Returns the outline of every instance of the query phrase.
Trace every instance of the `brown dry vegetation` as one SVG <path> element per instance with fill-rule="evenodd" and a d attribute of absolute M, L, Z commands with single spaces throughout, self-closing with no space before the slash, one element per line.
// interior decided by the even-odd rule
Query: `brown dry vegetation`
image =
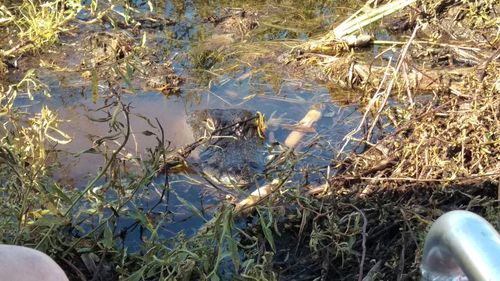
<path fill-rule="evenodd" d="M 318 79 L 331 81 L 337 85 L 361 90 L 365 94 L 357 98 L 364 108 L 365 115 L 357 130 L 346 136 L 346 143 L 355 143 L 355 152 L 341 153 L 331 162 L 336 171 L 325 185 L 308 188 L 307 194 L 320 200 L 296 199 L 303 210 L 297 219 L 297 239 L 319 252 L 306 254 L 310 259 L 306 264 L 323 278 L 341 280 L 395 280 L 418 279 L 418 267 L 425 234 L 433 220 L 446 211 L 457 209 L 472 210 L 485 216 L 498 227 L 498 188 L 500 176 L 500 5 L 492 1 L 477 2 L 457 1 L 423 1 L 406 8 L 396 15 L 387 17 L 382 20 L 393 27 L 402 42 L 372 42 L 386 47 L 375 59 L 367 59 L 358 55 L 357 50 L 328 35 L 300 46 L 286 62 L 296 68 L 316 75 Z M 380 59 L 383 53 L 399 51 L 399 59 L 390 63 Z M 294 260 L 296 267 L 302 261 Z"/>
<path fill-rule="evenodd" d="M 413 24 L 402 24 L 408 28 L 413 26 L 412 35 L 398 50 L 402 53 L 397 62 L 384 66 L 380 60 L 366 61 L 356 57 L 356 52 L 331 54 L 319 53 L 318 40 L 313 43 L 316 50 L 309 52 L 307 43 L 300 55 L 288 63 L 320 68 L 328 79 L 341 85 L 362 89 L 365 94 L 360 100 L 364 107 L 365 116 L 357 130 L 347 137 L 358 143 L 357 154 L 342 155 L 334 162 L 342 170 L 343 176 L 368 181 L 378 181 L 380 185 L 409 181 L 421 184 L 480 183 L 497 179 L 499 172 L 499 150 L 500 118 L 499 103 L 500 46 L 498 26 L 498 6 L 491 3 L 478 4 L 455 2 L 420 3 L 408 8 Z M 431 38 L 427 35 L 430 31 L 440 33 Z M 327 37 L 322 39 L 325 45 L 330 44 Z M 381 52 L 391 51 L 397 43 Z M 463 16 L 458 20 L 457 12 Z M 475 37 L 465 37 L 474 33 Z M 478 17 L 483 19 L 480 25 Z"/>

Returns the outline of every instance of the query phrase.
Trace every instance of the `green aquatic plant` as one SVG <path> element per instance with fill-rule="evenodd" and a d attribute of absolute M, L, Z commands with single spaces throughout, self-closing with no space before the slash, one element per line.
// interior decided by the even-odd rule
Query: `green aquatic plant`
<path fill-rule="evenodd" d="M 34 48 L 38 48 L 56 43 L 61 32 L 67 31 L 67 25 L 68 21 L 74 18 L 76 14 L 77 9 L 67 9 L 67 7 L 74 7 L 74 1 L 56 1 L 43 3 L 35 0 L 25 0 L 17 7 L 18 15 L 15 23 L 19 29 L 19 37 L 21 40 L 25 40 L 33 44 Z"/>
<path fill-rule="evenodd" d="M 69 142 L 71 138 L 57 128 L 59 121 L 57 115 L 47 107 L 43 107 L 37 114 L 31 115 L 26 114 L 20 107 L 15 105 L 17 97 L 23 94 L 32 99 L 34 92 L 41 92 L 46 91 L 46 86 L 36 79 L 34 71 L 28 71 L 24 78 L 19 82 L 6 88 L 0 88 L 0 137 L 0 186 L 2 198 L 5 203 L 0 210 L 1 214 L 0 231 L 5 242 L 17 243 L 34 234 L 30 234 L 31 225 L 38 219 L 45 215 L 58 213 L 57 209 L 61 198 L 58 194 L 64 194 L 57 186 L 46 184 L 50 181 L 48 167 L 51 159 L 47 153 L 47 148 L 56 144 Z"/>

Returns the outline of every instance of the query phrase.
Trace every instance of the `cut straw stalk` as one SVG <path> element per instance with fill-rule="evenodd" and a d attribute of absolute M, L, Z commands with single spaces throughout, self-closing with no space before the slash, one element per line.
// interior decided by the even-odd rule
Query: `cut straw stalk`
<path fill-rule="evenodd" d="M 312 127 L 321 117 L 321 111 L 317 109 L 311 109 L 298 124 L 300 128 L 312 128 Z M 295 130 L 290 133 L 285 141 L 285 145 L 290 148 L 293 148 L 298 144 L 305 134 L 304 129 L 300 130 Z"/>
<path fill-rule="evenodd" d="M 237 203 L 235 207 L 234 212 L 238 213 L 244 210 L 250 211 L 254 206 L 274 192 L 281 186 L 279 179 L 275 179 L 271 182 L 257 189 L 244 199 Z"/>
<path fill-rule="evenodd" d="M 415 0 L 400 0 L 391 2 L 374 9 L 371 9 L 369 6 L 370 1 L 363 7 L 354 14 L 344 21 L 333 30 L 333 34 L 334 38 L 340 39 L 345 36 L 350 34 L 384 17 L 402 9 L 407 6 L 417 1 Z M 332 33 L 326 36 L 331 37 Z"/>
<path fill-rule="evenodd" d="M 256 206 L 272 194 L 280 189 L 284 182 L 278 179 L 274 179 L 269 183 L 262 186 L 253 192 L 248 196 L 244 199 L 238 202 L 234 207 L 232 211 L 232 215 L 235 220 L 240 217 L 249 214 L 254 208 Z M 199 228 L 198 233 L 204 233 L 212 226 L 217 222 L 217 215 L 211 219 Z"/>

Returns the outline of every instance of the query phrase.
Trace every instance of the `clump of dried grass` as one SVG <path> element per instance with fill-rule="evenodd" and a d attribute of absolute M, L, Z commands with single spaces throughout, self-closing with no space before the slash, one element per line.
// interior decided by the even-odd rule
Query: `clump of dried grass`
<path fill-rule="evenodd" d="M 345 174 L 338 178 L 359 179 L 378 187 L 397 187 L 406 182 L 420 183 L 420 185 L 461 183 L 465 184 L 480 183 L 486 181 L 497 181 L 500 175 L 499 155 L 500 151 L 500 96 L 491 88 L 483 91 L 479 90 L 465 96 L 461 96 L 451 93 L 442 93 L 431 100 L 411 110 L 399 108 L 404 111 L 404 121 L 395 122 L 396 132 L 386 137 L 362 154 L 356 155 L 350 155 L 350 163 Z M 397 114 L 398 109 L 392 108 L 384 112 L 394 120 L 403 118 Z"/>
<path fill-rule="evenodd" d="M 433 16 L 423 19 L 423 12 L 415 21 L 413 33 L 405 42 L 391 42 L 399 52 L 398 61 L 386 61 L 384 67 L 378 59 L 367 63 L 353 47 L 349 53 L 322 53 L 318 49 L 305 49 L 289 63 L 303 69 L 320 69 L 326 79 L 340 86 L 358 89 L 361 110 L 364 114 L 358 127 L 345 137 L 345 144 L 355 145 L 354 151 L 346 154 L 341 150 L 333 161 L 333 174 L 323 186 L 308 189 L 304 197 L 294 198 L 300 205 L 298 218 L 286 222 L 296 227 L 295 232 L 300 245 L 295 246 L 295 254 L 311 268 L 310 276 L 343 280 L 389 280 L 416 279 L 419 275 L 420 252 L 427 228 L 444 212 L 456 209 L 466 209 L 481 214 L 494 223 L 498 222 L 498 184 L 500 180 L 500 86 L 500 54 L 498 50 L 498 32 L 487 35 L 481 42 L 444 39 L 444 32 L 438 23 L 444 23 L 443 18 L 452 19 L 446 26 L 459 25 L 463 28 L 477 30 L 479 15 L 483 16 L 482 32 L 491 27 L 492 19 L 485 18 L 486 13 L 494 14 L 500 7 L 489 2 L 476 13 L 472 3 L 441 1 L 426 1 L 413 8 L 413 12 L 426 11 Z M 440 31 L 435 38 L 425 37 L 432 31 Z M 452 28 L 447 30 L 451 37 L 457 35 Z M 286 275 L 287 269 L 297 265 L 299 261 L 281 271 Z M 456 19 L 459 14 L 466 18 Z"/>
<path fill-rule="evenodd" d="M 370 63 L 365 63 L 353 49 L 349 55 L 327 52 L 321 54 L 321 48 L 305 49 L 293 60 L 287 61 L 301 68 L 319 68 L 327 79 L 345 87 L 362 89 L 365 93 L 359 96 L 364 116 L 358 128 L 345 137 L 347 143 L 357 143 L 359 149 L 345 157 L 340 150 L 339 157 L 335 161 L 338 172 L 336 177 L 330 179 L 330 185 L 339 188 L 356 182 L 369 183 L 369 187 L 364 189 L 365 193 L 375 188 L 398 188 L 408 182 L 425 185 L 460 184 L 479 184 L 489 181 L 497 181 L 500 175 L 499 157 L 500 153 L 500 125 L 499 116 L 500 100 L 497 82 L 500 72 L 499 63 L 500 53 L 495 47 L 495 35 L 487 36 L 480 43 L 473 45 L 447 39 L 426 37 L 429 32 L 436 31 L 444 32 L 438 23 L 437 17 L 453 26 L 462 21 L 464 29 L 480 28 L 470 22 L 481 16 L 491 25 L 481 25 L 481 31 L 492 27 L 488 17 L 496 13 L 499 7 L 492 4 L 485 8 L 475 7 L 470 3 L 447 3 L 434 1 L 422 3 L 411 9 L 420 13 L 411 36 L 399 51 L 398 62 L 389 61 L 385 67 L 377 59 Z M 338 27 L 320 40 L 312 41 L 308 46 L 318 45 L 320 41 L 326 46 L 340 37 L 331 35 L 338 33 Z M 452 38 L 460 38 L 451 30 L 447 34 Z M 431 19 L 424 17 L 424 10 L 433 15 Z M 393 42 L 393 47 L 403 44 L 403 42 Z"/>

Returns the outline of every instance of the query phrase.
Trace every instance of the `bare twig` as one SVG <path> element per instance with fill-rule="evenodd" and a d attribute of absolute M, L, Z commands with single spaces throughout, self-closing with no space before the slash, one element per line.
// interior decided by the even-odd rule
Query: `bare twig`
<path fill-rule="evenodd" d="M 66 264 L 67 265 L 72 269 L 81 281 L 87 281 L 87 280 L 84 274 L 72 263 L 68 260 L 64 258 L 61 258 Z"/>
<path fill-rule="evenodd" d="M 355 209 L 358 213 L 359 212 L 363 219 L 362 234 L 362 254 L 359 268 L 358 281 L 363 281 L 364 263 L 366 256 L 366 241 L 368 236 L 367 233 L 367 227 L 368 221 L 363 211 L 354 205 L 352 204 L 345 204 Z"/>

